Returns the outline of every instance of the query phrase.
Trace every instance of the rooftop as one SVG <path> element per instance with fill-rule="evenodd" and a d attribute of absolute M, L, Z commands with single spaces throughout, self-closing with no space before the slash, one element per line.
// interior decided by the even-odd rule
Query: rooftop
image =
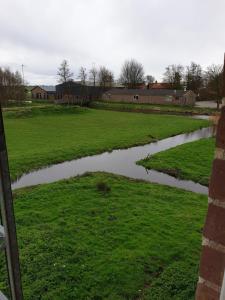
<path fill-rule="evenodd" d="M 107 91 L 107 94 L 118 95 L 146 95 L 155 96 L 181 96 L 185 94 L 187 92 L 183 90 L 159 89 L 119 89 L 113 88 L 115 89 L 109 89 L 111 90 Z"/>
<path fill-rule="evenodd" d="M 33 86 L 31 90 L 35 88 L 35 87 L 39 87 L 47 92 L 55 92 L 56 90 L 55 86 L 49 85 L 35 85 L 37 86 Z"/>

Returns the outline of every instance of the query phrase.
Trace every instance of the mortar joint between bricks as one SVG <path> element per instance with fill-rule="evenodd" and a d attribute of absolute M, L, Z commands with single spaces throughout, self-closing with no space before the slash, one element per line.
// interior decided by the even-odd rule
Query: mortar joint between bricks
<path fill-rule="evenodd" d="M 205 279 L 200 276 L 199 277 L 198 283 L 203 284 L 209 288 L 213 289 L 215 291 L 220 293 L 221 289 L 222 288 L 217 285 L 213 283 L 212 282 Z"/>
<path fill-rule="evenodd" d="M 202 242 L 202 246 L 204 246 L 209 247 L 213 249 L 221 252 L 225 254 L 225 246 L 219 243 L 209 239 L 203 236 Z"/>
<path fill-rule="evenodd" d="M 218 159 L 225 160 L 225 149 L 220 148 L 216 148 L 215 155 L 215 159 Z"/>
<path fill-rule="evenodd" d="M 208 204 L 213 204 L 214 205 L 225 209 L 225 202 L 217 199 L 214 199 L 210 197 L 208 197 Z"/>

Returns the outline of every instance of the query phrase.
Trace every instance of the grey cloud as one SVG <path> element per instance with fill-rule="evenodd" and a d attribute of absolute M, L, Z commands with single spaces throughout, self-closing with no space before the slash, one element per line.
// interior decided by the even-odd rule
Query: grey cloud
<path fill-rule="evenodd" d="M 167 65 L 173 63 L 188 64 L 192 61 L 196 61 L 205 67 L 209 64 L 222 62 L 225 43 L 223 36 L 223 28 L 225 28 L 225 20 L 224 16 L 225 6 L 224 0 L 140 0 L 41 0 L 37 1 L 25 0 L 0 0 L 1 9 L 0 14 L 0 65 L 8 65 L 15 69 L 20 67 L 22 63 L 26 65 L 25 72 L 27 79 L 31 83 L 56 83 L 56 70 L 62 59 L 67 58 L 76 76 L 81 65 L 91 68 L 92 63 L 98 65 L 107 65 L 118 77 L 122 63 L 125 59 L 133 57 L 140 61 L 144 65 L 146 73 L 151 74 L 160 79 Z"/>

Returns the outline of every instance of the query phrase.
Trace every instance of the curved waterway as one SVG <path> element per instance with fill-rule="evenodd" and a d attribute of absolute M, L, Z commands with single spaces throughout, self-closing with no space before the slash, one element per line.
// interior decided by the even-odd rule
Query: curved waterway
<path fill-rule="evenodd" d="M 182 180 L 177 179 L 169 175 L 153 170 L 147 170 L 143 167 L 136 164 L 136 162 L 146 157 L 154 154 L 189 142 L 198 140 L 204 138 L 212 137 L 212 128 L 204 128 L 193 132 L 182 134 L 155 142 L 150 143 L 143 146 L 132 147 L 127 149 L 115 150 L 111 152 L 107 152 L 97 155 L 89 156 L 53 165 L 25 174 L 11 185 L 13 189 L 14 189 L 48 183 L 81 175 L 87 172 L 107 172 L 128 177 L 134 179 L 138 179 L 179 188 L 197 193 L 208 194 L 208 188 L 192 181 Z"/>

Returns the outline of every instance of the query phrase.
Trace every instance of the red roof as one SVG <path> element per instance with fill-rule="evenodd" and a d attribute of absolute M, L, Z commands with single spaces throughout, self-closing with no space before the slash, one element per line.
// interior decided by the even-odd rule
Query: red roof
<path fill-rule="evenodd" d="M 152 89 L 170 89 L 171 87 L 172 86 L 168 83 L 151 83 L 153 84 L 149 84 L 149 88 Z"/>

